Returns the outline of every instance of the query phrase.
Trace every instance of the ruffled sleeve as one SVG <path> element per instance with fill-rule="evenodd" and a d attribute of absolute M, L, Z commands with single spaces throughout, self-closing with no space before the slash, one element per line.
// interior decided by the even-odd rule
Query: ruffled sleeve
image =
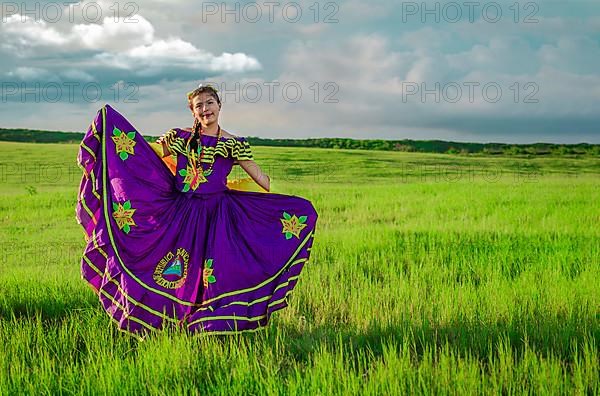
<path fill-rule="evenodd" d="M 237 161 L 242 160 L 254 160 L 252 151 L 251 147 L 249 143 L 245 137 L 235 137 L 235 144 L 231 148 L 231 155 L 233 159 Z"/>
<path fill-rule="evenodd" d="M 176 128 L 168 131 L 160 138 L 165 141 L 171 153 L 178 153 L 185 154 L 187 141 L 191 135 L 191 133 L 187 131 Z"/>

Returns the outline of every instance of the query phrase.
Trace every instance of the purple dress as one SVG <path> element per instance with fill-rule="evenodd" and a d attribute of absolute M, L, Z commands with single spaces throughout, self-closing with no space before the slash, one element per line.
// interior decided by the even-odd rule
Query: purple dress
<path fill-rule="evenodd" d="M 201 143 L 205 151 L 201 163 L 189 146 L 191 133 L 180 129 L 172 129 L 164 136 L 171 150 L 177 154 L 177 170 L 175 176 L 133 126 L 114 109 L 107 104 L 98 113 L 83 139 L 78 156 L 78 162 L 84 174 L 80 185 L 76 216 L 84 230 L 87 243 L 82 260 L 82 276 L 96 292 L 104 309 L 120 329 L 132 333 L 141 333 L 170 326 L 181 326 L 191 331 L 228 333 L 256 329 L 266 325 L 272 313 L 287 306 L 287 299 L 297 282 L 302 269 L 309 259 L 318 214 L 310 201 L 298 196 L 234 190 L 227 187 L 227 178 L 235 160 L 253 160 L 250 144 L 244 137 L 222 138 L 203 136 Z M 209 165 L 213 158 L 215 162 L 209 172 Z"/>

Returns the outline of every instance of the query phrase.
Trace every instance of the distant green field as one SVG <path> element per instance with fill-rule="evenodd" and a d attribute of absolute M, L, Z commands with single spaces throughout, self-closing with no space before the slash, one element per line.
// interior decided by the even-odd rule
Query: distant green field
<path fill-rule="evenodd" d="M 80 279 L 79 262 L 84 243 L 83 233 L 74 216 L 80 174 L 76 162 L 77 144 L 37 144 L 0 142 L 0 246 L 0 394 L 141 394 L 145 388 L 152 394 L 361 394 L 458 393 L 523 394 L 600 394 L 600 159 L 481 157 L 375 151 L 269 147 L 253 147 L 258 164 L 273 178 L 276 191 L 310 198 L 320 215 L 310 263 L 305 269 L 288 308 L 275 314 L 267 330 L 238 336 L 211 336 L 169 332 L 157 333 L 142 342 L 117 331 L 90 288 Z"/>
<path fill-rule="evenodd" d="M 394 140 L 339 138 L 319 138 L 297 139 L 266 138 L 247 136 L 248 140 L 252 145 L 278 147 L 349 149 L 412 152 L 459 154 L 464 155 L 482 154 L 487 155 L 505 155 L 527 157 L 538 156 L 571 157 L 579 158 L 583 156 L 600 157 L 600 144 L 579 143 L 573 144 L 540 143 L 526 144 L 482 143 L 445 141 L 441 140 L 414 140 L 410 139 Z M 42 131 L 38 130 L 0 128 L 0 141 L 8 141 L 26 143 L 79 143 L 84 136 L 83 132 Z M 144 140 L 153 141 L 166 130 L 145 135 Z"/>

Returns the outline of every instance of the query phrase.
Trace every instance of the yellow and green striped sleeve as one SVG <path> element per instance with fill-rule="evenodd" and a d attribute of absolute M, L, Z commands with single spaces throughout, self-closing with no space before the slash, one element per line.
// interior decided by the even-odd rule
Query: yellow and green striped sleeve
<path fill-rule="evenodd" d="M 246 138 L 240 137 L 235 139 L 235 143 L 231 150 L 231 154 L 234 160 L 254 160 L 252 150 L 250 145 Z"/>
<path fill-rule="evenodd" d="M 175 129 L 171 129 L 165 133 L 162 137 L 172 154 L 179 153 L 186 154 L 186 141 Z"/>

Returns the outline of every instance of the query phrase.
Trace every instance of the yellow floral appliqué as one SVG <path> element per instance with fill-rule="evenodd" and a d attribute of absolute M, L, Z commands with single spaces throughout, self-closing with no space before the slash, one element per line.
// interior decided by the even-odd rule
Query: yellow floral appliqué
<path fill-rule="evenodd" d="M 113 217 L 117 224 L 117 226 L 127 234 L 130 232 L 131 226 L 137 226 L 133 219 L 133 215 L 137 209 L 133 209 L 129 200 L 122 203 L 113 202 Z"/>
<path fill-rule="evenodd" d="M 116 147 L 116 151 L 121 159 L 124 161 L 128 158 L 129 154 L 134 155 L 134 147 L 137 143 L 134 141 L 135 135 L 135 131 L 129 132 L 126 133 L 122 131 L 115 127 L 113 130 L 113 136 L 111 137 Z"/>
<path fill-rule="evenodd" d="M 213 274 L 214 269 L 212 268 L 213 264 L 213 259 L 206 259 L 204 264 L 203 275 L 203 284 L 206 289 L 209 285 L 209 283 L 214 283 L 216 282 L 216 278 Z"/>
<path fill-rule="evenodd" d="M 284 211 L 283 216 L 280 220 L 283 226 L 282 233 L 286 234 L 285 235 L 286 239 L 290 239 L 293 235 L 300 239 L 300 233 L 306 226 L 307 216 L 302 216 L 298 217 L 294 214 L 293 216 L 288 213 Z"/>
<path fill-rule="evenodd" d="M 203 173 L 198 171 L 198 169 L 192 164 L 188 164 L 186 168 L 179 171 L 179 174 L 184 177 L 183 184 L 184 182 L 183 192 L 186 192 L 190 190 L 196 190 L 200 184 L 206 182 L 207 180 Z"/>

